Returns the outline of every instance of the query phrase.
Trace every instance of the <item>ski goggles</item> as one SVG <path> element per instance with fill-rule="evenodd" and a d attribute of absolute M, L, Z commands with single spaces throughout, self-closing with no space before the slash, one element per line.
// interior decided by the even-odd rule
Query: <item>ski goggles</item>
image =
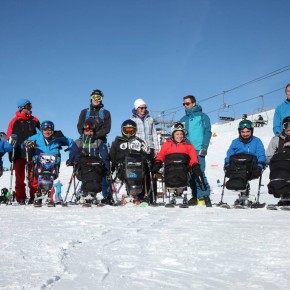
<path fill-rule="evenodd" d="M 287 122 L 283 124 L 283 129 L 286 129 L 290 127 L 290 122 Z"/>
<path fill-rule="evenodd" d="M 176 129 L 184 130 L 184 125 L 181 123 L 177 123 L 173 125 L 173 128 Z"/>
<path fill-rule="evenodd" d="M 249 129 L 253 129 L 254 128 L 253 123 L 249 122 L 241 122 L 239 125 L 239 129 L 245 129 L 245 128 Z"/>
<path fill-rule="evenodd" d="M 135 134 L 136 130 L 134 127 L 123 127 L 123 129 L 122 130 L 125 135 L 131 135 Z"/>
<path fill-rule="evenodd" d="M 91 98 L 91 100 L 98 101 L 102 101 L 102 96 L 98 95 L 92 95 Z"/>

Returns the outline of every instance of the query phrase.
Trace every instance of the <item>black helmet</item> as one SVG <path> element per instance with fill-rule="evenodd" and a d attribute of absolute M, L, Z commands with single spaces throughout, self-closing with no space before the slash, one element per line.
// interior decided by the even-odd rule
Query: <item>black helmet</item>
<path fill-rule="evenodd" d="M 94 132 L 96 131 L 96 127 L 94 122 L 90 121 L 86 121 L 83 126 L 83 131 L 87 129 L 89 130 L 93 130 Z"/>
<path fill-rule="evenodd" d="M 6 195 L 8 193 L 8 189 L 6 188 L 2 188 L 1 191 L 1 195 Z"/>
<path fill-rule="evenodd" d="M 287 129 L 290 125 L 290 116 L 288 116 L 284 118 L 282 122 L 282 126 L 284 132 L 286 128 Z"/>
<path fill-rule="evenodd" d="M 249 120 L 242 120 L 239 124 L 238 130 L 240 131 L 245 128 L 250 129 L 252 132 L 253 134 L 253 130 L 254 126 L 253 123 Z"/>
<path fill-rule="evenodd" d="M 132 137 L 136 135 L 137 127 L 137 125 L 133 120 L 129 119 L 125 121 L 124 121 L 121 126 L 121 131 L 123 136 L 127 138 L 128 138 Z"/>
<path fill-rule="evenodd" d="M 53 131 L 54 131 L 54 123 L 51 121 L 45 120 L 47 121 L 43 121 L 40 126 L 41 130 L 49 128 L 50 129 Z"/>
<path fill-rule="evenodd" d="M 99 97 L 101 100 L 104 98 L 104 95 L 102 91 L 97 89 L 95 90 L 93 90 L 90 95 L 91 100 L 93 96 Z"/>

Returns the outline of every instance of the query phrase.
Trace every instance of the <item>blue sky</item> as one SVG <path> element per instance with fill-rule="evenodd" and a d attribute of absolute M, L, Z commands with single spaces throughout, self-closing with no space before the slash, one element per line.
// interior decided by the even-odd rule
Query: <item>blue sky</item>
<path fill-rule="evenodd" d="M 241 1 L 221 0 L 115 0 L 99 1 L 53 0 L 49 1 L 25 0 L 0 1 L 0 91 L 2 110 L 0 131 L 6 131 L 8 123 L 15 115 L 17 101 L 21 98 L 28 98 L 33 103 L 33 112 L 40 120 L 51 119 L 68 137 L 78 138 L 76 126 L 80 110 L 89 106 L 89 93 L 94 89 L 101 89 L 105 94 L 104 105 L 112 113 L 112 128 L 109 141 L 113 140 L 120 132 L 120 123 L 130 117 L 135 98 L 144 98 L 150 110 L 159 111 L 179 107 L 175 120 L 183 116 L 182 97 L 191 93 L 199 100 L 215 95 L 290 64 L 289 12 L 290 4 L 289 0 L 245 0 Z M 273 77 L 225 94 L 225 102 L 231 104 L 261 95 L 285 86 L 290 80 L 290 70 Z M 235 114 L 250 113 L 262 106 L 260 98 L 234 107 Z M 274 107 L 286 97 L 283 89 L 278 92 L 264 96 L 264 107 Z M 201 102 L 204 112 L 209 112 L 222 107 L 222 96 Z M 209 114 L 213 124 L 217 120 L 217 112 Z"/>

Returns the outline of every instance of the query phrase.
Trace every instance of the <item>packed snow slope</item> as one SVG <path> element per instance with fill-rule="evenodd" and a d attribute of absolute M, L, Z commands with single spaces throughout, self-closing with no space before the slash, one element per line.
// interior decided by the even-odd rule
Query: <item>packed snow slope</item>
<path fill-rule="evenodd" d="M 290 247 L 289 230 L 289 212 L 281 211 L 269 211 L 265 209 L 224 209 L 216 207 L 208 208 L 201 206 L 186 209 L 157 207 L 122 207 L 84 208 L 76 206 L 49 208 L 35 208 L 31 206 L 11 206 L 1 205 L 0 289 L 161 289 L 289 289 L 290 281 L 289 271 L 290 267 L 289 251 Z M 217 186 L 217 179 L 223 180 L 223 159 L 232 139 L 237 137 L 237 121 L 221 125 L 214 125 L 212 130 L 217 137 L 213 137 L 207 157 L 207 173 L 212 189 L 212 200 L 217 203 L 220 199 L 221 188 Z M 268 112 L 269 125 L 255 129 L 255 134 L 267 145 L 272 136 L 272 125 L 273 111 Z M 270 203 L 275 200 L 267 194 L 268 169 L 264 173 L 260 201 Z M 71 169 L 62 164 L 60 178 L 64 185 L 63 192 L 64 196 L 71 174 Z M 9 187 L 10 173 L 6 171 L 0 180 L 0 188 Z M 231 203 L 236 199 L 237 193 L 225 191 L 224 201 Z M 257 195 L 257 182 L 251 182 L 251 194 Z"/>

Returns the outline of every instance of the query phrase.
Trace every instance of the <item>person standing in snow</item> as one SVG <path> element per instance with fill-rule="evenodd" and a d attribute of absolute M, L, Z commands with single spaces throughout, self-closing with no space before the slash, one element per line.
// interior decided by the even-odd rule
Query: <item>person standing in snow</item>
<path fill-rule="evenodd" d="M 290 116 L 290 83 L 286 85 L 285 90 L 286 96 L 287 98 L 281 104 L 277 106 L 274 114 L 273 123 L 273 131 L 275 135 L 275 136 L 279 136 L 280 134 L 283 130 L 282 126 L 282 122 L 285 117 Z"/>
<path fill-rule="evenodd" d="M 7 133 L 8 142 L 15 148 L 14 161 L 14 167 L 16 179 L 15 181 L 16 201 L 21 205 L 25 205 L 26 194 L 25 191 L 25 174 L 26 156 L 25 149 L 21 149 L 21 144 L 29 137 L 36 134 L 36 129 L 41 127 L 38 119 L 32 115 L 32 106 L 31 102 L 27 99 L 20 99 L 17 104 L 18 110 L 15 117 L 11 120 L 8 126 Z M 28 167 L 30 184 L 28 184 L 30 191 L 30 198 L 28 202 L 29 204 L 33 204 L 34 196 L 38 188 L 38 184 L 34 182 L 33 174 L 32 169 L 32 165 L 29 164 Z M 9 153 L 10 161 L 12 161 L 12 155 L 13 154 Z"/>
<path fill-rule="evenodd" d="M 57 184 L 56 182 L 53 186 L 55 189 L 55 200 L 56 204 L 58 202 L 62 202 L 63 200 L 62 196 L 61 195 L 61 189 L 63 185 L 60 181 L 59 179 L 57 182 Z"/>
<path fill-rule="evenodd" d="M 153 117 L 150 116 L 148 110 L 147 112 L 147 107 L 146 102 L 142 99 L 136 99 L 134 103 L 134 109 L 132 110 L 133 116 L 132 114 L 131 119 L 135 122 L 137 126 L 136 136 L 147 143 L 150 149 L 150 155 L 149 164 L 153 164 L 155 156 L 157 155 L 160 149 L 159 139 L 157 133 Z M 150 188 L 150 181 L 151 183 L 150 172 L 151 168 L 147 165 L 145 166 L 146 186 L 148 188 Z M 157 180 L 154 178 L 153 183 L 154 192 L 155 192 L 154 196 L 157 196 Z M 153 200 L 150 201 L 153 202 Z"/>
<path fill-rule="evenodd" d="M 185 128 L 187 132 L 186 137 L 195 148 L 198 154 L 198 159 L 203 176 L 205 190 L 204 192 L 195 174 L 193 173 L 191 178 L 190 185 L 192 192 L 192 197 L 189 201 L 189 204 L 194 205 L 199 204 L 204 204 L 204 196 L 210 197 L 210 187 L 206 178 L 205 173 L 206 163 L 205 159 L 212 134 L 211 129 L 211 125 L 209 117 L 204 113 L 202 111 L 202 107 L 196 102 L 196 98 L 192 95 L 188 95 L 183 98 L 183 105 L 185 109 L 185 116 L 182 117 L 180 121 L 185 124 Z"/>
<path fill-rule="evenodd" d="M 93 90 L 90 96 L 90 104 L 89 108 L 83 109 L 80 114 L 77 126 L 78 131 L 80 135 L 83 135 L 83 128 L 86 121 L 92 121 L 95 125 L 95 134 L 94 138 L 99 139 L 103 141 L 104 149 L 108 151 L 107 146 L 107 136 L 111 129 L 111 115 L 109 111 L 104 108 L 103 100 L 104 96 L 103 92 L 98 89 Z M 110 200 L 110 193 L 108 190 L 108 181 L 105 175 L 102 180 L 102 193 L 104 198 L 108 198 L 108 203 Z"/>

